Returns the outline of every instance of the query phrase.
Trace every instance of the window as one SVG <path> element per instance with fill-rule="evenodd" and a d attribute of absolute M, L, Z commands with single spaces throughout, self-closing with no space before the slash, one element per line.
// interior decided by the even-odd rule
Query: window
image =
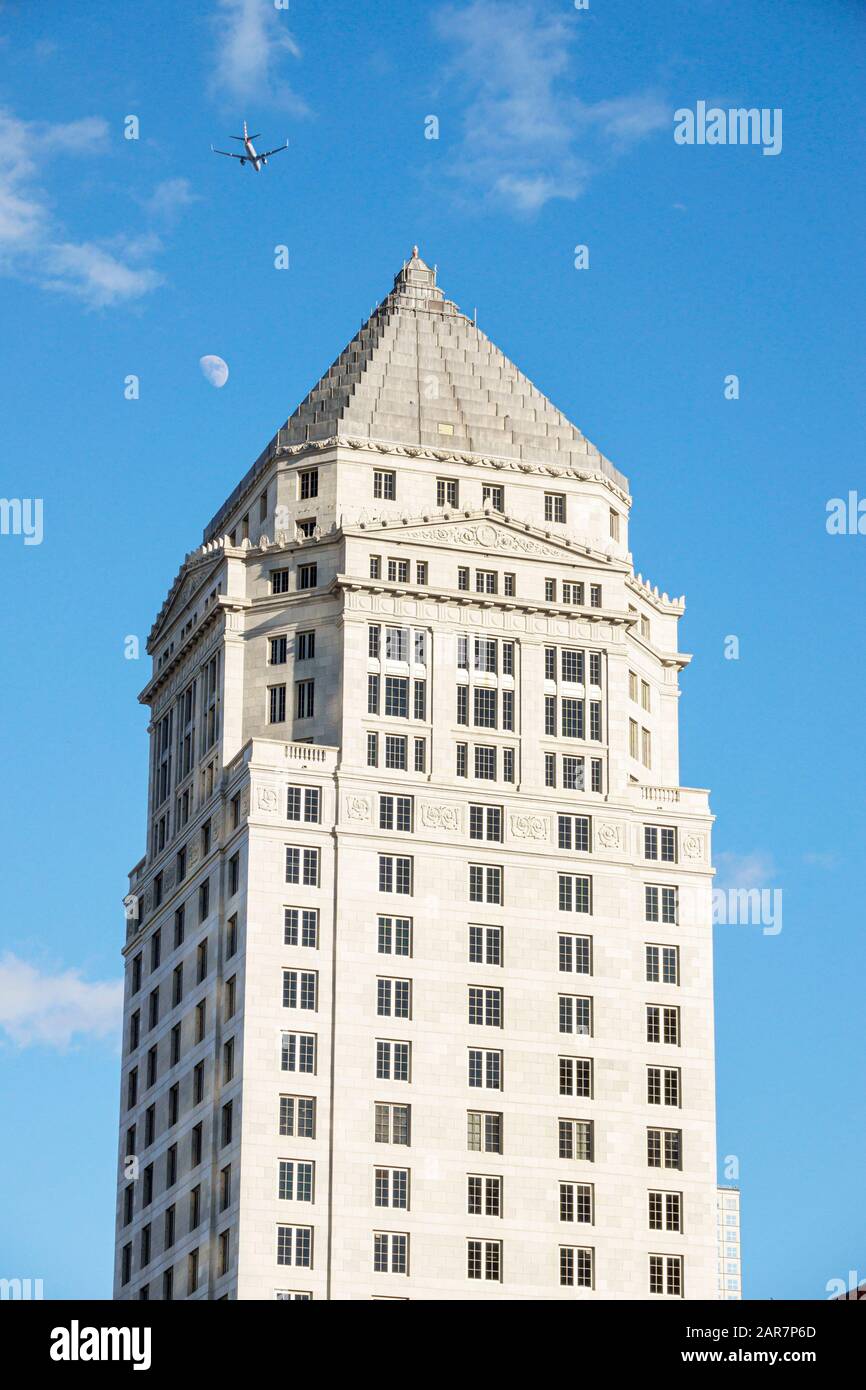
<path fill-rule="evenodd" d="M 380 892 L 407 894 L 412 894 L 412 859 L 408 857 L 379 855 L 378 860 L 379 865 L 378 884 Z"/>
<path fill-rule="evenodd" d="M 683 1257 L 678 1255 L 658 1255 L 650 1254 L 649 1259 L 649 1289 L 651 1294 L 663 1294 L 683 1298 Z"/>
<path fill-rule="evenodd" d="M 303 591 L 312 589 L 317 586 L 317 563 L 299 564 L 297 568 L 298 584 L 298 590 Z"/>
<path fill-rule="evenodd" d="M 501 1113 L 491 1112 L 469 1111 L 467 1115 L 467 1147 L 470 1151 L 503 1154 L 503 1118 Z"/>
<path fill-rule="evenodd" d="M 231 1143 L 233 1130 L 233 1102 L 229 1101 L 222 1107 L 221 1120 L 221 1143 L 223 1147 Z"/>
<path fill-rule="evenodd" d="M 591 914 L 592 910 L 592 881 L 589 876 L 560 874 L 558 878 L 559 882 L 559 910 L 564 911 L 570 911 Z"/>
<path fill-rule="evenodd" d="M 618 541 L 620 537 L 620 517 L 618 512 L 613 509 L 609 509 L 609 534 L 611 539 Z"/>
<path fill-rule="evenodd" d="M 484 688 L 475 688 L 473 705 L 474 713 L 474 723 L 476 727 L 491 728 L 497 728 L 497 691 Z"/>
<path fill-rule="evenodd" d="M 501 1282 L 502 1276 L 502 1243 L 498 1240 L 482 1240 L 472 1239 L 467 1242 L 467 1275 L 468 1279 Z"/>
<path fill-rule="evenodd" d="M 240 880 L 240 857 L 237 853 L 230 858 L 228 865 L 228 893 L 229 897 L 234 896 L 238 891 Z"/>
<path fill-rule="evenodd" d="M 380 676 L 374 672 L 367 675 L 367 714 L 379 714 L 380 692 Z"/>
<path fill-rule="evenodd" d="M 387 676 L 385 680 L 385 701 L 384 712 L 386 716 L 397 718 L 408 718 L 408 702 L 409 682 L 407 678 Z"/>
<path fill-rule="evenodd" d="M 502 927 L 494 926 L 469 925 L 469 962 L 497 966 L 502 966 Z"/>
<path fill-rule="evenodd" d="M 413 717 L 417 720 L 425 721 L 426 715 L 426 680 L 415 680 L 413 687 Z"/>
<path fill-rule="evenodd" d="M 396 500 L 396 475 L 394 471 L 374 470 L 373 479 L 373 497 L 385 500 Z"/>
<path fill-rule="evenodd" d="M 461 684 L 457 686 L 457 700 L 456 721 L 458 725 L 468 725 L 469 721 L 468 706 L 469 687 Z"/>
<path fill-rule="evenodd" d="M 562 1095 L 591 1098 L 593 1091 L 593 1073 L 592 1060 L 587 1058 L 560 1056 L 558 1060 L 559 1092 Z"/>
<path fill-rule="evenodd" d="M 502 690 L 502 728 L 506 731 L 514 731 L 514 693 L 509 690 Z"/>
<path fill-rule="evenodd" d="M 374 1142 L 409 1145 L 410 1141 L 411 1106 L 383 1103 L 375 1103 Z"/>
<path fill-rule="evenodd" d="M 489 503 L 492 509 L 500 512 L 504 512 L 504 488 L 500 486 L 485 484 L 482 487 L 482 503 Z"/>
<path fill-rule="evenodd" d="M 377 580 L 381 578 L 381 557 L 377 555 L 371 555 L 369 561 L 369 572 L 370 578 Z"/>
<path fill-rule="evenodd" d="M 280 1265 L 304 1267 L 312 1267 L 312 1227 L 296 1227 L 279 1225 L 277 1229 L 277 1263 Z"/>
<path fill-rule="evenodd" d="M 291 883 L 317 887 L 319 883 L 319 850 L 314 848 L 292 847 L 286 847 L 286 882 Z"/>
<path fill-rule="evenodd" d="M 593 1250 L 590 1248 L 562 1246 L 560 1250 L 560 1282 L 561 1286 L 593 1287 Z"/>
<path fill-rule="evenodd" d="M 192 1293 L 196 1291 L 198 1287 L 199 1277 L 199 1251 L 196 1249 L 189 1253 L 187 1261 L 187 1283 L 188 1293 Z"/>
<path fill-rule="evenodd" d="M 286 717 L 286 684 L 268 687 L 269 709 L 268 722 L 272 724 L 284 722 Z"/>
<path fill-rule="evenodd" d="M 407 755 L 408 741 L 406 736 L 385 735 L 385 767 L 389 769 L 406 771 L 407 767 Z"/>
<path fill-rule="evenodd" d="M 584 716 L 585 706 L 583 701 L 572 697 L 563 696 L 560 701 L 561 713 L 561 737 L 576 738 L 585 738 L 585 723 Z"/>
<path fill-rule="evenodd" d="M 563 494 L 545 493 L 544 498 L 544 520 L 550 522 L 564 523 L 566 517 L 565 497 Z"/>
<path fill-rule="evenodd" d="M 414 770 L 418 773 L 424 773 L 426 769 L 426 741 L 423 737 L 414 739 Z"/>
<path fill-rule="evenodd" d="M 680 1068 L 656 1067 L 647 1067 L 647 1103 L 661 1105 L 677 1107 L 681 1104 Z"/>
<path fill-rule="evenodd" d="M 409 1234 L 388 1232 L 374 1232 L 373 1272 L 384 1272 L 404 1275 L 408 1273 Z"/>
<path fill-rule="evenodd" d="M 417 561 L 416 564 L 416 584 L 420 586 L 428 584 L 428 562 Z"/>
<path fill-rule="evenodd" d="M 469 1174 L 467 1178 L 467 1214 L 501 1218 L 502 1212 L 502 1178 L 498 1176 L 477 1175 Z"/>
<path fill-rule="evenodd" d="M 470 901 L 501 905 L 503 901 L 503 871 L 501 867 L 472 864 L 469 868 L 469 895 Z"/>
<path fill-rule="evenodd" d="M 545 719 L 544 728 L 545 736 L 552 737 L 556 736 L 556 717 L 557 701 L 555 696 L 549 695 L 545 695 L 544 700 Z"/>
<path fill-rule="evenodd" d="M 228 918 L 226 925 L 226 958 L 229 959 L 237 953 L 238 935 L 237 929 L 238 923 L 237 915 L 235 914 Z"/>
<path fill-rule="evenodd" d="M 468 776 L 467 765 L 468 745 L 464 743 L 458 743 L 456 746 L 456 776 L 464 778 Z"/>
<path fill-rule="evenodd" d="M 378 735 L 373 732 L 368 732 L 366 736 L 367 756 L 367 765 L 374 767 L 378 766 Z"/>
<path fill-rule="evenodd" d="M 382 1168 L 376 1167 L 374 1179 L 374 1205 L 382 1208 L 409 1209 L 409 1170 L 404 1168 Z"/>
<path fill-rule="evenodd" d="M 592 998 L 583 996 L 559 995 L 559 1033 L 575 1034 L 592 1036 Z"/>
<path fill-rule="evenodd" d="M 585 1224 L 593 1224 L 594 1191 L 593 1184 L 565 1182 L 561 1182 L 559 1186 L 560 1196 L 560 1220 Z"/>
<path fill-rule="evenodd" d="M 682 1131 L 671 1129 L 649 1128 L 647 1132 L 647 1161 L 649 1167 L 681 1170 L 682 1166 Z"/>
<path fill-rule="evenodd" d="M 594 608 L 602 608 L 602 589 L 601 585 L 595 584 L 590 584 L 590 606 Z"/>
<path fill-rule="evenodd" d="M 380 976 L 377 980 L 377 1015 L 390 1017 L 411 1018 L 411 981 L 406 979 L 394 979 Z"/>
<path fill-rule="evenodd" d="M 311 1034 L 283 1032 L 281 1036 L 281 1069 L 285 1071 L 315 1074 L 316 1062 L 316 1036 Z"/>
<path fill-rule="evenodd" d="M 409 632 L 407 628 L 394 627 L 388 626 L 385 631 L 385 653 L 387 661 L 408 662 L 409 658 Z"/>
<path fill-rule="evenodd" d="M 318 468 L 299 470 L 299 497 L 303 500 L 318 496 Z"/>
<path fill-rule="evenodd" d="M 585 787 L 585 761 L 583 757 L 566 755 L 562 759 L 562 774 L 563 788 L 569 790 L 576 790 L 583 791 Z"/>
<path fill-rule="evenodd" d="M 410 918 L 379 916 L 378 921 L 377 949 L 379 953 L 411 957 L 411 942 L 412 924 Z"/>
<path fill-rule="evenodd" d="M 652 751 L 651 732 L 645 728 L 641 728 L 641 761 L 644 766 L 649 769 L 652 767 Z"/>
<path fill-rule="evenodd" d="M 647 981 L 660 983 L 679 985 L 679 952 L 677 947 L 671 946 L 646 945 L 646 975 Z"/>
<path fill-rule="evenodd" d="M 588 1120 L 568 1119 L 559 1119 L 559 1158 L 593 1161 L 594 1154 L 593 1137 L 593 1122 Z"/>
<path fill-rule="evenodd" d="M 496 780 L 496 747 L 476 745 L 474 751 L 474 772 L 477 780 Z"/>
<path fill-rule="evenodd" d="M 470 570 L 466 567 L 458 567 L 458 590 L 463 591 L 469 591 Z"/>
<path fill-rule="evenodd" d="M 645 885 L 645 913 L 647 921 L 669 924 L 677 924 L 678 918 L 678 895 L 676 887 L 657 885 Z"/>
<path fill-rule="evenodd" d="M 497 575 L 495 571 L 481 570 L 477 570 L 475 576 L 475 592 L 485 594 L 495 594 L 497 591 Z"/>
<path fill-rule="evenodd" d="M 230 1266 L 230 1230 L 219 1233 L 218 1246 L 217 1277 L 221 1277 L 227 1274 Z"/>
<path fill-rule="evenodd" d="M 286 636 L 285 635 L 270 639 L 269 648 L 269 663 L 272 665 L 278 665 L 285 664 L 287 660 L 288 641 Z"/>
<path fill-rule="evenodd" d="M 545 588 L 545 602 L 556 602 L 557 590 L 557 583 L 556 579 L 552 577 L 547 577 L 544 582 Z"/>
<path fill-rule="evenodd" d="M 315 1098 L 290 1095 L 281 1095 L 279 1105 L 279 1136 L 315 1138 Z"/>
<path fill-rule="evenodd" d="M 644 829 L 644 857 L 648 860 L 657 860 L 661 862 L 676 862 L 676 829 L 672 827 L 646 825 Z"/>
<path fill-rule="evenodd" d="M 679 1045 L 679 1008 L 674 1006 L 646 1005 L 647 1041 L 651 1043 L 658 1043 L 663 1042 L 670 1045 Z"/>
<path fill-rule="evenodd" d="M 583 605 L 584 601 L 584 582 L 573 582 L 569 583 L 564 581 L 562 587 L 562 595 L 563 603 L 578 605 Z"/>
<path fill-rule="evenodd" d="M 649 1228 L 655 1230 L 666 1230 L 678 1232 L 682 1230 L 682 1194 L 675 1192 L 651 1191 L 648 1194 L 648 1208 Z"/>
<path fill-rule="evenodd" d="M 560 933 L 558 938 L 559 948 L 559 971 L 567 973 L 577 973 L 589 975 L 592 973 L 592 937 Z"/>
<path fill-rule="evenodd" d="M 501 842 L 503 837 L 502 831 L 503 821 L 501 807 L 472 804 L 470 808 L 470 839 Z"/>
<path fill-rule="evenodd" d="M 503 1026 L 503 990 L 498 987 L 488 987 L 470 986 L 468 993 L 468 1020 L 470 1024 L 500 1028 Z"/>
<path fill-rule="evenodd" d="M 457 480 L 437 478 L 436 483 L 436 498 L 438 507 L 457 507 L 459 494 Z"/>
<path fill-rule="evenodd" d="M 558 845 L 560 849 L 574 850 L 578 852 L 591 852 L 591 817 L 576 815 L 558 815 Z"/>
<path fill-rule="evenodd" d="M 396 557 L 389 557 L 387 561 L 387 577 L 389 582 L 405 584 L 409 582 L 409 560 Z"/>
<path fill-rule="evenodd" d="M 288 568 L 275 569 L 270 572 L 271 586 L 271 593 L 276 594 L 285 593 L 289 591 L 289 580 L 290 572 Z"/>
<path fill-rule="evenodd" d="M 471 1087 L 502 1090 L 502 1052 L 498 1050 L 469 1049 L 468 1056 L 468 1085 Z"/>
<path fill-rule="evenodd" d="M 411 1043 L 404 1041 L 376 1040 L 376 1078 L 402 1082 L 410 1081 L 411 1055 Z"/>
<path fill-rule="evenodd" d="M 295 946 L 316 949 L 318 945 L 318 910 L 288 907 L 284 909 L 284 945 Z"/>
<path fill-rule="evenodd" d="M 315 682 L 311 679 L 295 682 L 295 717 L 301 719 L 314 717 L 314 700 Z"/>
<path fill-rule="evenodd" d="M 280 1160 L 278 1174 L 278 1199 L 305 1202 L 313 1202 L 314 1163 L 307 1161 Z"/>
<path fill-rule="evenodd" d="M 313 1011 L 317 1010 L 317 995 L 318 973 L 313 971 L 282 970 L 282 1007 L 296 1008 Z"/>

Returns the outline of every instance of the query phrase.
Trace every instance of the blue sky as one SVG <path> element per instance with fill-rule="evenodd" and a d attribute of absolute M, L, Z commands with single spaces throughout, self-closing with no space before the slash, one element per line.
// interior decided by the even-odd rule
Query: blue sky
<path fill-rule="evenodd" d="M 46 1296 L 109 1297 L 118 1091 L 117 1014 L 125 873 L 144 852 L 146 767 L 145 661 L 124 660 L 124 637 L 144 638 L 187 549 L 273 433 L 355 331 L 416 241 L 446 290 L 631 479 L 635 565 L 656 584 L 688 600 L 681 645 L 695 657 L 681 684 L 682 783 L 712 787 L 716 853 L 725 884 L 783 889 L 783 929 L 717 927 L 718 1153 L 740 1158 L 746 1297 L 822 1297 L 828 1279 L 866 1272 L 863 1004 L 864 536 L 826 534 L 827 500 L 866 488 L 863 460 L 863 84 L 866 11 L 854 0 L 798 6 L 771 0 L 561 3 L 329 4 L 240 0 L 103 4 L 79 0 L 77 6 L 0 4 L 0 294 L 2 298 L 3 496 L 44 499 L 43 544 L 2 535 L 3 894 L 0 951 L 1 1274 L 44 1278 Z M 698 103 L 783 109 L 783 152 L 772 158 L 755 146 L 677 146 L 672 112 Z M 268 143 L 292 142 L 260 178 L 210 154 L 247 117 Z M 201 375 L 199 357 L 213 353 L 229 363 L 229 383 L 217 391 Z M 290 269 L 274 269 L 274 246 L 289 246 Z M 574 269 L 575 245 L 590 247 L 589 270 Z M 126 116 L 138 116 L 140 139 L 123 139 Z M 123 399 L 128 375 L 140 378 L 139 400 Z M 739 400 L 724 399 L 727 375 L 739 376 Z M 739 637 L 739 660 L 724 659 L 726 636 Z M 439 140 L 424 139 L 427 116 L 439 118 Z"/>

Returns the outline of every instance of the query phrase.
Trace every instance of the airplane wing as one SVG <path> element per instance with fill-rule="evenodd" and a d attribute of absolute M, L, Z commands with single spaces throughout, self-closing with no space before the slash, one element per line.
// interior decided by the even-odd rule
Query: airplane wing
<path fill-rule="evenodd" d="M 288 139 L 284 145 L 280 146 L 268 151 L 259 153 L 257 157 L 260 159 L 267 158 L 272 155 L 288 148 Z"/>
<path fill-rule="evenodd" d="M 212 152 L 214 152 L 229 157 L 246 160 L 248 156 L 242 156 L 232 152 L 221 151 L 212 146 L 211 145 Z"/>

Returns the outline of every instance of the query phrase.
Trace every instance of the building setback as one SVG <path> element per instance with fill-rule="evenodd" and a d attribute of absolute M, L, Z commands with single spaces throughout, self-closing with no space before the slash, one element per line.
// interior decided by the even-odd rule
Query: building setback
<path fill-rule="evenodd" d="M 384 301 L 273 440 L 186 557 L 149 637 L 154 672 L 140 698 L 152 711 L 147 855 L 132 871 L 128 904 L 115 1293 L 116 1298 L 714 1299 L 718 1297 L 708 793 L 678 785 L 678 620 L 685 606 L 635 575 L 627 537 L 631 499 L 626 480 L 443 294 L 416 249 Z"/>

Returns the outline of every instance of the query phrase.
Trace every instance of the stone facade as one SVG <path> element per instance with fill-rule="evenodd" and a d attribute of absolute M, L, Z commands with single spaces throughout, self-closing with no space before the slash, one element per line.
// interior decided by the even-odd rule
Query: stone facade
<path fill-rule="evenodd" d="M 684 605 L 636 576 L 628 548 L 628 482 L 438 290 L 435 274 L 414 254 L 369 322 L 273 440 L 186 559 L 150 635 L 153 675 L 141 698 L 152 710 L 148 850 L 129 882 L 115 1297 L 533 1299 L 717 1298 L 710 818 L 706 792 L 679 787 L 677 622 Z"/>

